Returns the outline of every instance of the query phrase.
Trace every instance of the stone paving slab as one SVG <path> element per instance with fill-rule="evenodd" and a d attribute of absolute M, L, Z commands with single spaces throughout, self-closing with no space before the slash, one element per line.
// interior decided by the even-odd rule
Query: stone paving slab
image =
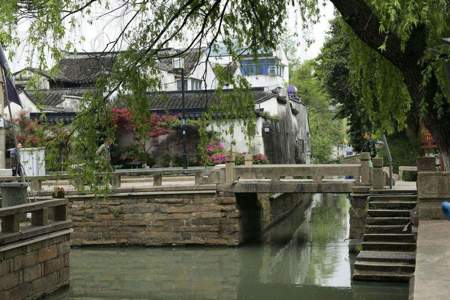
<path fill-rule="evenodd" d="M 418 235 L 417 248 L 416 267 L 414 285 L 414 290 L 412 299 L 417 300 L 446 300 L 450 299 L 450 222 L 446 220 L 421 220 L 419 224 Z"/>

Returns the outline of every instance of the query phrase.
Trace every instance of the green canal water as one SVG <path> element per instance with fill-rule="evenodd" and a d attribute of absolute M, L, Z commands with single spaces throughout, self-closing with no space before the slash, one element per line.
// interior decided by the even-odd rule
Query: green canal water
<path fill-rule="evenodd" d="M 290 223 L 301 220 L 290 240 L 284 243 L 274 243 L 267 245 L 250 245 L 234 248 L 103 248 L 73 249 L 71 256 L 71 287 L 46 299 L 53 300 L 142 299 L 225 299 L 255 299 L 287 300 L 294 299 L 329 300 L 334 299 L 373 300 L 377 299 L 390 300 L 408 300 L 408 286 L 395 284 L 378 284 L 356 283 L 351 281 L 351 257 L 348 253 L 348 213 L 349 203 L 345 196 L 331 196 L 326 199 L 316 194 L 308 211 L 295 212 L 285 221 Z M 277 231 L 284 227 L 281 222 Z"/>

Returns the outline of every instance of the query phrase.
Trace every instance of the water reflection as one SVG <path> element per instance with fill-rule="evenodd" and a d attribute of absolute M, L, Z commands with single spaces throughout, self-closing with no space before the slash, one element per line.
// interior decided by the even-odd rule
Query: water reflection
<path fill-rule="evenodd" d="M 108 299 L 291 299 L 352 299 L 359 300 L 382 299 L 407 299 L 407 285 L 352 285 L 347 241 L 348 231 L 348 200 L 342 196 L 332 196 L 325 198 L 316 194 L 311 205 L 306 211 L 300 210 L 291 215 L 289 222 L 300 220 L 293 238 L 283 246 L 263 245 L 255 245 L 238 248 L 163 248 L 93 249 L 73 250 L 71 258 L 72 278 L 70 289 L 48 299 L 54 300 L 71 299 L 81 300 Z M 283 227 L 282 223 L 277 226 Z"/>

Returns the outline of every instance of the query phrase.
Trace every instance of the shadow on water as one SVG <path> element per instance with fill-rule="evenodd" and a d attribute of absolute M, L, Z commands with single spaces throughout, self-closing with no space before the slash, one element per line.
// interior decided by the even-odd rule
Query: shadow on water
<path fill-rule="evenodd" d="M 351 270 L 347 239 L 349 226 L 348 221 L 348 200 L 343 196 L 331 196 L 325 198 L 316 194 L 308 210 L 300 209 L 292 214 L 284 222 L 301 222 L 290 240 L 285 244 L 274 243 L 267 245 L 249 245 L 237 248 L 171 248 L 73 249 L 71 257 L 71 288 L 47 299 L 56 300 L 68 299 L 75 300 L 114 299 L 284 299 L 312 299 L 323 300 L 336 299 L 373 300 L 377 299 L 390 300 L 406 300 L 408 295 L 408 285 L 372 284 L 356 284 L 351 282 Z M 276 230 L 284 227 L 282 222 Z"/>

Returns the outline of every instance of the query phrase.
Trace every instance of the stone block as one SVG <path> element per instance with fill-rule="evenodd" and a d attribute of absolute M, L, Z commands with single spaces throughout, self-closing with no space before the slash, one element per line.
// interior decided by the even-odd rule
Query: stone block
<path fill-rule="evenodd" d="M 20 271 L 16 271 L 18 272 L 13 272 L 0 277 L 0 291 L 3 291 L 11 289 L 17 286 L 22 282 L 21 273 Z"/>
<path fill-rule="evenodd" d="M 24 299 L 30 298 L 31 283 L 29 282 L 26 282 L 22 283 L 18 286 L 14 288 L 9 290 L 8 293 L 7 298 L 0 298 L 1 299 L 15 300 Z"/>
<path fill-rule="evenodd" d="M 382 168 L 384 165 L 383 158 L 374 158 L 373 160 L 372 158 L 373 167 L 376 168 Z"/>
<path fill-rule="evenodd" d="M 434 157 L 422 157 L 417 159 L 417 168 L 418 172 L 425 171 L 436 171 L 436 158 Z"/>
<path fill-rule="evenodd" d="M 59 277 L 59 273 L 57 271 L 46 276 L 41 277 L 31 282 L 31 292 L 34 296 L 38 296 L 38 297 L 53 291 L 57 289 L 59 286 L 58 281 Z"/>
<path fill-rule="evenodd" d="M 23 271 L 24 281 L 26 282 L 30 282 L 42 276 L 42 264 L 38 264 L 30 267 L 26 267 Z"/>
<path fill-rule="evenodd" d="M 44 275 L 47 275 L 60 270 L 64 268 L 64 256 L 60 256 L 56 258 L 45 262 L 44 265 Z"/>
<path fill-rule="evenodd" d="M 53 245 L 52 246 L 40 249 L 38 253 L 38 262 L 42 262 L 47 261 L 56 257 L 57 257 L 58 253 L 58 251 L 57 246 Z"/>
<path fill-rule="evenodd" d="M 5 275 L 12 271 L 12 267 L 13 261 L 12 259 L 8 259 L 0 262 L 0 277 Z"/>

